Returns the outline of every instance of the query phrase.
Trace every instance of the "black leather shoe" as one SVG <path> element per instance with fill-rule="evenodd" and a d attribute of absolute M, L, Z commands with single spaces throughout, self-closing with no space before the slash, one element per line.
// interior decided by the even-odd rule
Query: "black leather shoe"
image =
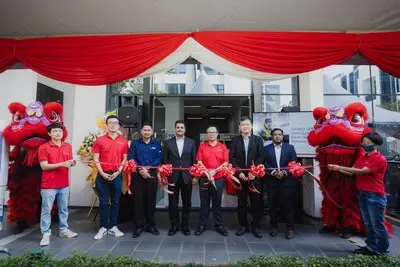
<path fill-rule="evenodd" d="M 174 226 L 171 226 L 168 232 L 168 235 L 171 236 L 175 235 L 178 230 L 178 228 Z"/>
<path fill-rule="evenodd" d="M 149 227 L 145 230 L 148 232 L 154 235 L 159 235 L 160 234 L 158 230 L 154 227 Z"/>
<path fill-rule="evenodd" d="M 319 232 L 320 234 L 331 233 L 335 232 L 335 228 L 333 227 L 324 226 L 324 227 L 319 230 Z"/>
<path fill-rule="evenodd" d="M 134 229 L 132 237 L 134 238 L 138 238 L 140 235 L 144 230 L 144 229 L 143 227 L 139 227 L 139 228 Z"/>
<path fill-rule="evenodd" d="M 272 228 L 270 232 L 270 236 L 273 237 L 277 236 L 277 229 L 276 228 Z"/>
<path fill-rule="evenodd" d="M 263 235 L 260 230 L 260 228 L 253 228 L 252 231 L 253 235 L 257 238 L 262 238 L 263 236 Z"/>
<path fill-rule="evenodd" d="M 220 234 L 224 236 L 228 236 L 228 232 L 224 227 L 223 225 L 220 225 L 216 227 L 216 231 Z"/>
<path fill-rule="evenodd" d="M 294 231 L 292 230 L 288 230 L 285 235 L 287 239 L 291 239 L 294 238 Z"/>
<path fill-rule="evenodd" d="M 187 236 L 191 234 L 190 228 L 187 226 L 182 226 L 181 230 L 182 228 L 182 233 L 186 236 Z"/>
<path fill-rule="evenodd" d="M 361 254 L 363 255 L 369 252 L 369 250 L 364 246 L 362 247 L 361 247 L 357 249 L 356 249 L 352 252 L 356 254 Z"/>
<path fill-rule="evenodd" d="M 245 234 L 247 232 L 249 232 L 249 228 L 247 227 L 241 227 L 236 233 L 237 236 L 241 236 Z"/>
<path fill-rule="evenodd" d="M 207 228 L 205 225 L 201 225 L 196 229 L 195 234 L 197 236 L 201 235 Z"/>

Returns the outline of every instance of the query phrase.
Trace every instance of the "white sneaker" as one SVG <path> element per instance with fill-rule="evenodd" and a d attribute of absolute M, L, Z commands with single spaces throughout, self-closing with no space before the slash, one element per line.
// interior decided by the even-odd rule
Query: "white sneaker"
<path fill-rule="evenodd" d="M 115 236 L 116 237 L 120 237 L 124 236 L 124 232 L 123 234 L 116 226 L 113 226 L 112 228 L 108 230 L 108 234 L 111 235 Z"/>
<path fill-rule="evenodd" d="M 76 237 L 78 234 L 68 229 L 66 229 L 64 230 L 59 232 L 59 236 L 61 237 L 70 238 Z"/>
<path fill-rule="evenodd" d="M 50 242 L 50 238 L 51 234 L 49 233 L 45 233 L 47 234 L 43 234 L 43 236 L 40 242 L 40 246 L 48 246 Z"/>
<path fill-rule="evenodd" d="M 107 233 L 107 229 L 103 227 L 101 228 L 100 228 L 98 232 L 94 237 L 95 240 L 98 240 L 104 237 Z"/>

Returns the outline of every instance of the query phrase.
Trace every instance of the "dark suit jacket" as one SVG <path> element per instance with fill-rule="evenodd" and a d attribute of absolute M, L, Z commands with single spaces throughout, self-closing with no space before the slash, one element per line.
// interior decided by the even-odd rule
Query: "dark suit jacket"
<path fill-rule="evenodd" d="M 246 163 L 244 142 L 242 136 L 238 136 L 234 137 L 231 141 L 229 153 L 229 157 L 230 161 L 235 168 L 249 168 L 253 164 L 257 165 L 260 164 L 264 164 L 263 140 L 260 136 L 251 135 L 249 141 L 247 161 Z M 255 179 L 252 184 L 256 184 L 260 183 L 260 179 Z M 249 172 L 243 172 L 245 175 Z M 236 174 L 239 175 L 240 171 Z"/>
<path fill-rule="evenodd" d="M 176 137 L 173 137 L 165 142 L 163 146 L 163 164 L 172 164 L 173 167 L 178 167 L 189 168 L 196 163 L 196 148 L 195 141 L 187 137 L 184 138 L 184 144 L 182 154 L 180 158 L 178 148 L 176 142 Z M 176 171 L 174 170 L 172 174 L 169 178 L 169 182 L 173 183 L 177 182 L 180 172 L 181 172 L 185 183 L 191 183 L 191 176 L 189 171 Z"/>
<path fill-rule="evenodd" d="M 271 171 L 267 171 L 266 184 L 273 187 L 276 186 L 281 185 L 285 187 L 294 186 L 298 184 L 298 181 L 294 179 L 292 175 L 286 169 L 281 171 L 286 171 L 287 175 L 283 180 L 280 180 L 271 175 Z M 293 161 L 297 161 L 297 155 L 295 151 L 294 146 L 287 143 L 282 143 L 280 162 L 280 168 L 287 167 L 289 162 Z M 270 144 L 264 147 L 265 157 L 265 162 L 266 168 L 276 168 L 278 167 L 275 153 L 274 144 Z"/>

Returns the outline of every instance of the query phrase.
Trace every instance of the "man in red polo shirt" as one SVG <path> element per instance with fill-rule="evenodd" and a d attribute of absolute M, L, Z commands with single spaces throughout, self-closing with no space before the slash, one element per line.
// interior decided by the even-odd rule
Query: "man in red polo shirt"
<path fill-rule="evenodd" d="M 107 134 L 97 138 L 92 148 L 93 157 L 99 174 L 96 179 L 95 185 L 98 192 L 100 204 L 99 203 L 100 224 L 100 228 L 98 232 L 94 237 L 95 240 L 101 239 L 104 235 L 109 234 L 118 237 L 122 237 L 124 234 L 117 228 L 117 224 L 119 209 L 119 203 L 121 195 L 122 181 L 122 177 L 121 173 L 127 159 L 128 150 L 129 150 L 127 139 L 119 134 L 118 135 L 119 123 L 118 116 L 112 115 L 106 118 Z M 111 209 L 109 206 L 109 202 L 111 199 Z"/>
<path fill-rule="evenodd" d="M 227 166 L 229 158 L 227 147 L 222 143 L 217 140 L 218 132 L 216 126 L 209 126 L 207 130 L 208 141 L 201 144 L 196 157 L 199 164 L 203 164 L 207 168 L 210 179 L 211 177 L 211 182 L 205 177 L 200 178 L 199 183 L 201 205 L 200 206 L 200 212 L 199 225 L 194 235 L 201 235 L 206 230 L 208 217 L 210 209 L 210 201 L 212 198 L 212 204 L 214 221 L 214 225 L 217 232 L 224 236 L 228 235 L 228 231 L 224 228 L 221 211 L 221 204 L 224 185 L 224 177 L 218 172 L 223 166 Z"/>
<path fill-rule="evenodd" d="M 39 147 L 38 154 L 40 165 L 43 170 L 42 174 L 41 191 L 42 202 L 40 226 L 43 236 L 40 242 L 40 246 L 45 246 L 49 245 L 51 232 L 50 228 L 51 222 L 51 215 L 50 215 L 54 200 L 57 198 L 57 203 L 58 205 L 60 237 L 71 238 L 77 236 L 77 234 L 68 229 L 68 208 L 69 186 L 69 167 L 75 166 L 76 163 L 73 159 L 72 148 L 70 144 L 62 141 L 63 135 L 62 125 L 58 123 L 48 125 L 48 133 L 51 138 L 49 142 L 44 144 Z"/>

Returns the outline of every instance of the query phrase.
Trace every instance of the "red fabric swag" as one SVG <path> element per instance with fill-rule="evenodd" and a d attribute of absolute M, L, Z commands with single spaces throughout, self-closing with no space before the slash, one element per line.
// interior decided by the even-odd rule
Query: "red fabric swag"
<path fill-rule="evenodd" d="M 371 62 L 376 65 L 384 71 L 396 77 L 400 77 L 400 32 L 386 32 L 384 33 L 375 33 L 361 34 L 359 35 L 360 47 L 359 47 L 361 54 Z"/>
<path fill-rule="evenodd" d="M 315 70 L 338 63 L 351 57 L 358 49 L 357 34 L 333 33 L 300 32 L 228 32 L 197 32 L 192 34 L 194 39 L 211 51 L 229 61 L 245 67 L 263 72 L 281 74 L 293 74 L 307 72 Z"/>
<path fill-rule="evenodd" d="M 14 53 L 14 45 L 16 41 L 12 39 L 8 39 L 0 38 L 0 73 L 6 70 L 11 67 L 15 62 L 16 64 L 16 59 Z"/>
<path fill-rule="evenodd" d="M 188 34 L 136 34 L 134 35 L 96 36 L 41 38 L 18 40 L 15 52 L 16 58 L 26 66 L 35 71 L 43 75 L 51 78 L 57 80 L 75 84 L 88 85 L 95 85 L 108 84 L 134 77 L 140 74 L 158 63 L 178 48 L 188 36 Z"/>

